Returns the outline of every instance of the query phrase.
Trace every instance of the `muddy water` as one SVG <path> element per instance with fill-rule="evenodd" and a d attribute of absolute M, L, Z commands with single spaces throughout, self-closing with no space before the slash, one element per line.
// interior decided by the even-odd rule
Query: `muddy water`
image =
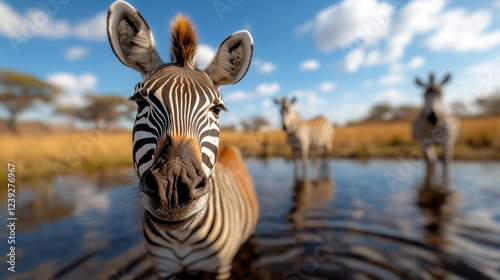
<path fill-rule="evenodd" d="M 395 160 L 373 160 L 365 162 L 350 160 L 331 160 L 328 171 L 321 174 L 311 165 L 310 180 L 293 180 L 292 163 L 280 159 L 248 160 L 248 166 L 254 178 L 260 204 L 260 219 L 254 235 L 241 249 L 234 262 L 233 279 L 500 279 L 500 163 L 482 162 L 454 162 L 451 171 L 451 191 L 444 191 L 437 178 L 432 186 L 424 186 L 424 165 L 419 162 L 406 163 Z M 18 187 L 17 206 L 17 254 L 16 273 L 7 272 L 7 264 L 0 272 L 0 279 L 154 279 L 154 272 L 144 253 L 140 228 L 140 209 L 137 203 L 133 173 L 127 170 L 97 174 L 74 174 L 36 182 L 25 182 Z M 5 265 L 7 246 L 4 238 L 0 244 L 1 253 L 0 260 Z M 6 209 L 6 199 L 2 198 L 0 207 Z M 0 219 L 5 221 L 5 211 L 1 211 Z"/>

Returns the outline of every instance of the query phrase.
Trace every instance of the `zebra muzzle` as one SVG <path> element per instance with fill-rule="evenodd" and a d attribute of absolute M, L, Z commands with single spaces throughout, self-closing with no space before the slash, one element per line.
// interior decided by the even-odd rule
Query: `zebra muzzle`
<path fill-rule="evenodd" d="M 169 209 L 176 209 L 180 207 L 187 206 L 194 201 L 208 193 L 208 180 L 199 165 L 189 160 L 183 160 L 177 155 L 161 166 L 157 166 L 145 172 L 141 184 L 141 190 L 147 194 L 153 202 Z"/>

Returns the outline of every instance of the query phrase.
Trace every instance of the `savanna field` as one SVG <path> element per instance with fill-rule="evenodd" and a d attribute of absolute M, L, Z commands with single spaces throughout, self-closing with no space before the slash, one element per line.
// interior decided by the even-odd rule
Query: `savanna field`
<path fill-rule="evenodd" d="M 235 0 L 191 1 L 127 1 L 0 0 L 0 280 L 156 280 L 160 279 L 327 280 L 500 280 L 500 0 L 475 1 L 423 0 L 239 1 Z"/>
<path fill-rule="evenodd" d="M 72 131 L 62 128 L 53 128 L 40 126 L 35 123 L 27 123 L 18 134 L 9 133 L 4 127 L 0 140 L 0 159 L 4 162 L 14 162 L 19 168 L 19 176 L 36 178 L 41 175 L 46 175 L 50 176 L 56 173 L 66 173 L 82 170 L 92 171 L 121 166 L 131 166 L 131 131 L 111 127 L 99 130 L 77 131 Z M 403 121 L 390 121 L 366 123 L 337 127 L 333 142 L 333 150 L 329 157 L 336 158 L 354 158 L 359 159 L 413 157 L 417 158 L 421 156 L 417 146 L 413 142 L 411 136 L 411 123 Z M 462 127 L 459 139 L 455 149 L 455 158 L 459 160 L 500 160 L 500 117 L 462 118 Z M 244 155 L 250 157 L 282 156 L 290 157 L 290 150 L 286 144 L 286 136 L 284 132 L 275 130 L 256 132 L 243 132 L 222 130 L 220 143 L 238 146 Z"/>

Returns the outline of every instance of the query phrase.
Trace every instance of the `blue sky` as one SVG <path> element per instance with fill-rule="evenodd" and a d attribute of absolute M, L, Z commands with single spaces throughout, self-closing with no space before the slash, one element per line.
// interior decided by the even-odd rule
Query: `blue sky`
<path fill-rule="evenodd" d="M 200 45 L 198 58 L 201 64 L 206 63 L 222 41 L 233 32 L 243 29 L 249 30 L 254 38 L 254 52 L 252 65 L 246 76 L 238 84 L 221 88 L 230 112 L 220 117 L 223 125 L 239 123 L 243 119 L 256 115 L 264 115 L 277 125 L 277 109 L 271 100 L 275 97 L 294 95 L 298 97 L 298 108 L 304 118 L 323 113 L 333 122 L 342 123 L 363 117 L 375 103 L 408 104 L 421 104 L 422 92 L 413 82 L 416 75 L 427 77 L 430 70 L 435 71 L 439 79 L 448 71 L 454 75 L 445 92 L 445 104 L 460 100 L 470 105 L 476 96 L 488 94 L 500 83 L 497 76 L 500 71 L 500 1 L 470 1 L 420 0 L 268 1 L 230 0 L 201 1 L 196 4 L 186 1 L 128 1 L 143 15 L 153 32 L 157 46 L 164 60 L 168 60 L 168 26 L 171 19 L 179 12 L 187 14 L 197 27 Z M 82 93 L 90 91 L 102 94 L 115 93 L 128 96 L 140 78 L 139 74 L 121 64 L 111 51 L 106 34 L 106 12 L 112 1 L 80 1 L 72 0 L 16 1 L 0 1 L 0 48 L 2 55 L 0 67 L 29 73 L 64 87 L 65 94 L 57 102 L 62 105 L 82 104 Z M 42 106 L 23 115 L 24 119 L 34 118 L 48 120 L 56 119 L 47 108 Z"/>

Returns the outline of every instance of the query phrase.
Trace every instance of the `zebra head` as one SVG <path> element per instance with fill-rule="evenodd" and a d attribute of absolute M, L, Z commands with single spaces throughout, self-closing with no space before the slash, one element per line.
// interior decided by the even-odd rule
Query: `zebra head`
<path fill-rule="evenodd" d="M 148 216 L 153 220 L 176 224 L 191 218 L 202 209 L 208 201 L 210 178 L 215 166 L 219 141 L 219 114 L 224 108 L 223 98 L 218 90 L 220 86 L 237 83 L 245 74 L 250 64 L 253 50 L 253 39 L 247 31 L 236 32 L 223 41 L 211 63 L 202 71 L 195 66 L 195 55 L 197 46 L 196 33 L 194 27 L 186 16 L 179 15 L 172 21 L 170 55 L 172 62 L 166 63 L 161 59 L 155 45 L 152 33 L 142 16 L 130 5 L 122 0 L 113 3 L 109 9 L 107 21 L 108 36 L 113 52 L 122 63 L 140 73 L 143 80 L 136 85 L 132 99 L 138 104 L 138 110 L 133 129 L 133 153 L 134 167 L 138 177 L 142 203 Z"/>
<path fill-rule="evenodd" d="M 442 86 L 448 82 L 452 75 L 448 73 L 440 83 L 435 83 L 434 73 L 430 73 L 429 82 L 428 84 L 424 84 L 417 76 L 416 80 L 416 84 L 424 88 L 425 89 L 424 98 L 424 106 L 422 112 L 426 117 L 428 121 L 434 125 L 443 117 L 444 113 L 444 109 L 442 99 Z"/>
<path fill-rule="evenodd" d="M 296 97 L 292 97 L 289 101 L 286 97 L 282 97 L 281 99 L 275 98 L 274 101 L 279 107 L 280 105 L 280 112 L 282 119 L 283 130 L 287 131 L 291 129 L 296 121 L 298 114 L 294 108 L 293 105 L 296 101 Z"/>

